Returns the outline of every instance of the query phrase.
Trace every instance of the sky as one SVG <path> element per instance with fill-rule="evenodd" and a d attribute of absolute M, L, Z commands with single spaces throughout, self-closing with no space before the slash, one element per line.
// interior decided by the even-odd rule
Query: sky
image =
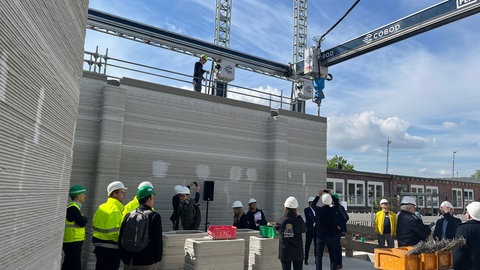
<path fill-rule="evenodd" d="M 477 80 L 480 75 L 480 14 L 477 14 L 329 67 L 333 80 L 326 83 L 324 91 L 326 97 L 320 106 L 320 115 L 327 118 L 327 159 L 337 155 L 343 157 L 359 171 L 385 173 L 387 169 L 387 140 L 391 140 L 388 151 L 388 172 L 392 174 L 425 177 L 468 177 L 480 169 L 480 88 Z M 292 62 L 293 24 L 293 0 L 232 0 L 230 48 L 239 51 L 285 64 Z M 216 0 L 114 0 L 90 0 L 89 7 L 102 11 L 208 42 L 213 43 Z M 442 1 L 438 0 L 362 0 L 353 10 L 322 42 L 322 49 L 326 50 Z M 102 55 L 108 48 L 108 56 L 191 75 L 195 57 L 147 45 L 87 29 L 85 51 L 95 51 L 97 45 Z M 308 5 L 308 46 L 314 46 L 314 38 L 322 35 L 338 20 L 355 1 L 351 0 L 309 0 Z M 290 96 L 291 82 L 236 68 L 233 84 L 255 89 L 264 92 Z M 107 72 L 113 76 L 143 79 L 185 89 L 192 90 L 191 83 L 154 78 L 125 71 L 112 69 Z M 317 115 L 317 105 L 310 100 L 306 104 L 306 114 Z"/>

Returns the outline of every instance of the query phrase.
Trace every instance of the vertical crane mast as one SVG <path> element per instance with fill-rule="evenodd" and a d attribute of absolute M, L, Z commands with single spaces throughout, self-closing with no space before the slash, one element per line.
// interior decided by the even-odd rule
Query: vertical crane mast
<path fill-rule="evenodd" d="M 307 46 L 307 20 L 308 0 L 294 0 L 294 23 L 293 46 L 293 57 L 292 61 L 294 69 L 294 74 L 297 74 L 296 69 L 296 64 L 304 60 L 304 53 Z M 291 94 L 292 102 L 292 110 L 305 113 L 305 100 L 299 99 L 296 93 L 297 89 L 304 87 L 295 77 L 292 86 L 292 90 Z"/>
<path fill-rule="evenodd" d="M 216 0 L 215 28 L 214 44 L 222 47 L 229 48 L 230 46 L 230 36 L 231 22 L 232 0 Z M 227 83 L 226 81 L 218 81 L 221 64 L 222 65 L 227 64 L 227 63 L 220 63 L 221 59 L 215 59 L 213 66 L 212 72 L 216 74 L 213 84 L 214 84 L 213 94 L 219 96 L 226 97 Z M 232 63 L 229 64 L 234 67 Z"/>

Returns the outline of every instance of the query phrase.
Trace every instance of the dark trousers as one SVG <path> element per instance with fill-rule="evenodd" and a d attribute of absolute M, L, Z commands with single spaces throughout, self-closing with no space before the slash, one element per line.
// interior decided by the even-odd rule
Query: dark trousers
<path fill-rule="evenodd" d="M 118 269 L 120 265 L 120 258 L 119 251 L 118 249 L 99 247 L 95 247 L 94 252 L 96 256 L 96 270 L 118 270 Z"/>
<path fill-rule="evenodd" d="M 342 235 L 340 234 L 336 236 L 336 241 L 337 251 L 336 253 L 337 257 L 336 261 L 338 266 L 342 265 L 343 267 L 342 252 L 341 239 Z"/>
<path fill-rule="evenodd" d="M 291 267 L 293 263 L 293 270 L 302 270 L 303 266 L 302 261 L 284 261 L 282 260 L 281 262 L 282 266 L 282 270 L 290 270 L 292 269 Z"/>
<path fill-rule="evenodd" d="M 310 249 L 312 241 L 313 239 L 314 247 L 314 253 L 315 255 L 316 254 L 317 244 L 315 240 L 315 232 L 313 231 L 309 231 L 307 230 L 306 234 L 305 251 L 305 261 L 308 261 Z"/>
<path fill-rule="evenodd" d="M 327 246 L 329 252 L 330 266 L 330 270 L 336 270 L 338 262 L 337 263 L 338 257 L 337 237 L 336 235 L 334 236 L 322 236 L 322 238 L 316 238 L 317 243 L 316 258 L 316 270 L 322 270 L 322 262 L 324 250 L 325 246 Z"/>
<path fill-rule="evenodd" d="M 63 259 L 62 270 L 81 270 L 81 256 L 83 241 L 79 241 L 77 242 L 67 243 L 63 243 L 64 258 Z"/>
<path fill-rule="evenodd" d="M 202 86 L 202 79 L 195 79 L 193 80 L 194 90 L 197 92 L 201 92 Z"/>

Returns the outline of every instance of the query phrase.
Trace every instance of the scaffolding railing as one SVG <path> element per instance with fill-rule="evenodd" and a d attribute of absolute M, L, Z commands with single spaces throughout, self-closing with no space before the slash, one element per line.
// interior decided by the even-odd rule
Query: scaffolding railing
<path fill-rule="evenodd" d="M 179 82 L 186 85 L 179 86 L 185 89 L 193 89 L 192 81 L 194 76 L 153 66 L 143 64 L 111 57 L 108 54 L 108 49 L 105 54 L 98 54 L 98 47 L 95 52 L 84 51 L 84 70 L 95 73 L 102 74 L 112 79 L 120 79 L 123 77 L 129 77 L 133 79 L 148 80 L 146 81 L 156 82 L 162 78 L 162 83 L 175 82 Z M 272 109 L 289 109 L 291 105 L 291 98 L 283 95 L 283 89 L 278 93 L 261 91 L 242 86 L 236 85 L 229 82 L 228 89 L 221 89 L 222 96 L 237 100 L 268 106 Z M 205 94 L 217 95 L 214 82 L 211 78 L 203 79 L 202 88 Z M 123 73 L 129 76 L 117 75 Z"/>

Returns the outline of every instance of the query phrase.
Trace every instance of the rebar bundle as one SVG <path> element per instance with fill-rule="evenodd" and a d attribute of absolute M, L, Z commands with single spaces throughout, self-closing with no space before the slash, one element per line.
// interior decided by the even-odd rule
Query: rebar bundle
<path fill-rule="evenodd" d="M 421 241 L 417 244 L 410 250 L 405 254 L 410 254 L 433 253 L 439 251 L 451 250 L 451 249 L 465 245 L 466 241 L 465 238 L 461 237 L 456 237 L 456 238 L 448 240 L 447 239 L 441 240 L 433 240 Z"/>

